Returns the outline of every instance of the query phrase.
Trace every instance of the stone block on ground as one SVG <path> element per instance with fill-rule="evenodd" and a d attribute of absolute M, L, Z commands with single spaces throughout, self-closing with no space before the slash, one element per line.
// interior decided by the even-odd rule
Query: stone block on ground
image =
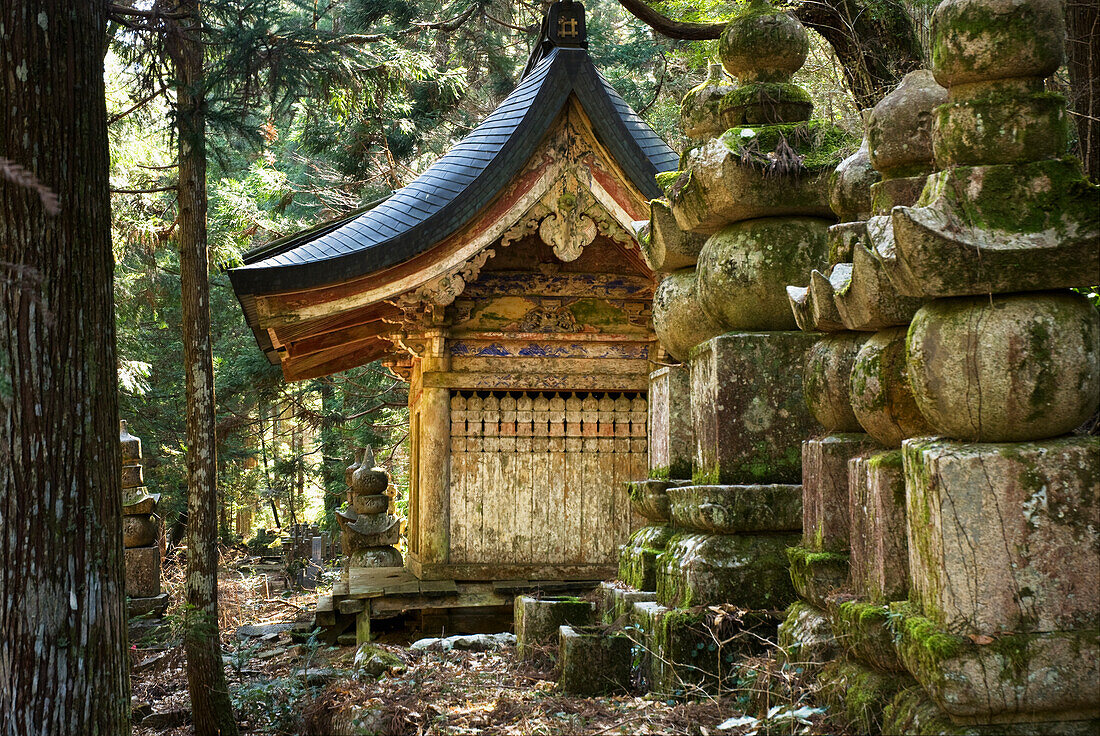
<path fill-rule="evenodd" d="M 691 360 L 692 408 L 695 442 L 695 481 L 703 484 L 799 483 L 801 479 L 801 441 L 814 433 L 816 425 L 803 398 L 801 370 L 807 352 L 817 335 L 797 332 L 733 332 L 713 338 L 694 349 Z"/>
<path fill-rule="evenodd" d="M 847 551 L 849 547 L 848 463 L 851 458 L 875 449 L 878 445 L 868 434 L 831 434 L 821 438 L 808 440 L 803 443 L 802 463 L 803 481 L 803 546 L 816 551 Z"/>
<path fill-rule="evenodd" d="M 670 510 L 674 528 L 722 534 L 730 534 L 746 532 L 802 531 L 802 490 L 800 485 L 769 484 L 765 485 L 691 485 L 669 489 Z"/>
<path fill-rule="evenodd" d="M 648 590 L 640 590 L 625 586 L 619 582 L 603 582 L 599 588 L 600 600 L 598 608 L 598 613 L 605 623 L 612 623 L 624 617 L 628 624 L 632 618 L 635 603 L 652 602 L 656 600 L 656 591 Z"/>
<path fill-rule="evenodd" d="M 783 533 L 722 535 L 694 533 L 682 533 L 672 537 L 664 553 L 657 557 L 656 587 L 659 601 L 664 605 L 687 606 L 727 603 L 746 608 L 781 610 L 795 600 L 795 593 L 788 570 L 786 549 L 799 541 L 800 534 Z"/>
<path fill-rule="evenodd" d="M 125 569 L 125 582 L 124 587 L 126 595 L 135 598 L 152 598 L 161 594 L 161 557 L 159 547 L 146 547 L 124 549 Z"/>
<path fill-rule="evenodd" d="M 162 616 L 165 612 L 170 602 L 169 595 L 165 592 L 155 596 L 149 597 L 127 597 L 127 613 L 128 617 L 150 616 Z"/>
<path fill-rule="evenodd" d="M 632 534 L 628 541 L 620 547 L 618 567 L 618 579 L 624 583 L 640 590 L 655 590 L 656 582 L 656 559 L 665 549 L 673 534 L 672 528 L 667 525 L 643 527 Z"/>
<path fill-rule="evenodd" d="M 594 603 L 574 597 L 556 597 L 536 598 L 529 596 L 518 596 L 514 603 L 515 633 L 517 641 L 517 656 L 521 659 L 537 659 L 558 644 L 559 628 L 565 624 L 580 626 L 590 625 L 595 622 L 596 608 Z"/>
<path fill-rule="evenodd" d="M 875 603 L 907 598 L 909 584 L 909 559 L 907 541 L 905 476 L 901 450 L 853 458 L 849 464 L 850 585 L 853 592 Z"/>
<path fill-rule="evenodd" d="M 961 443 L 932 438 L 910 439 L 904 445 L 904 458 L 908 489 L 908 528 L 912 585 L 915 598 L 937 623 L 954 632 L 995 635 L 999 632 L 1060 631 L 1097 627 L 1100 580 L 1100 438 L 1093 436 L 1007 444 Z"/>
<path fill-rule="evenodd" d="M 664 367 L 650 373 L 648 400 L 649 464 L 651 471 L 658 476 L 663 475 L 671 479 L 690 479 L 694 444 L 691 408 L 691 388 L 689 368 L 685 365 Z"/>
<path fill-rule="evenodd" d="M 670 609 L 655 603 L 640 603 L 635 606 L 635 623 L 644 638 L 644 651 L 642 661 L 643 676 L 651 692 L 674 697 L 690 697 L 700 689 L 713 693 L 721 685 L 729 685 L 737 671 L 737 663 L 744 658 L 763 654 L 775 639 L 781 614 L 775 611 L 739 609 L 731 606 L 713 608 Z"/>
<path fill-rule="evenodd" d="M 596 627 L 577 627 L 562 625 L 559 630 L 559 685 L 565 693 L 584 697 L 626 692 L 630 687 L 632 676 L 632 640 L 624 634 L 606 631 Z"/>

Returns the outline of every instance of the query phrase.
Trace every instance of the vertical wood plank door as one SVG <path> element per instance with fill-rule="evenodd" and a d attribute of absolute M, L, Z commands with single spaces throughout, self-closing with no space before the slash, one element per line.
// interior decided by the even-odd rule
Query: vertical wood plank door
<path fill-rule="evenodd" d="M 451 564 L 547 565 L 616 564 L 618 547 L 629 537 L 632 521 L 626 483 L 643 477 L 648 467 L 646 452 L 646 399 L 642 392 L 491 392 L 457 391 L 452 397 L 452 467 L 450 495 Z"/>

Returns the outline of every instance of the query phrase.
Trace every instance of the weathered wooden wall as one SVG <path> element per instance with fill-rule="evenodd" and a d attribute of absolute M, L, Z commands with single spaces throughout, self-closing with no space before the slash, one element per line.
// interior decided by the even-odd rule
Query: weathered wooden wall
<path fill-rule="evenodd" d="M 632 518 L 625 482 L 647 474 L 646 400 L 638 393 L 463 392 L 451 394 L 451 473 L 450 520 L 451 563 L 464 564 L 613 564 L 618 547 L 631 531 Z"/>

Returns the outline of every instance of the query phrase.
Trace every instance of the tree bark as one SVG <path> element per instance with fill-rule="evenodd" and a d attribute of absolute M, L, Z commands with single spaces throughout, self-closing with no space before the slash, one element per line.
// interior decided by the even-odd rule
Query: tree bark
<path fill-rule="evenodd" d="M 185 364 L 188 494 L 186 598 L 188 605 L 184 631 L 188 683 L 195 731 L 198 736 L 235 736 L 237 731 L 224 672 L 218 625 L 217 568 L 217 477 L 214 379 L 210 327 L 208 246 L 206 226 L 207 206 L 205 140 L 205 88 L 199 0 L 182 0 L 178 7 L 188 18 L 171 23 L 166 46 L 176 69 L 177 89 L 179 237 L 183 344 Z"/>
<path fill-rule="evenodd" d="M 1095 182 L 1100 180 L 1100 4 L 1095 0 L 1066 0 L 1067 50 L 1067 62 L 1070 80 L 1070 110 L 1077 129 L 1080 155 L 1089 178 Z"/>
<path fill-rule="evenodd" d="M 0 237 L 0 603 L 0 734 L 129 734 L 129 665 L 126 640 L 113 279 L 108 182 L 109 164 L 103 67 L 108 5 L 104 0 L 26 0 L 0 3 Z"/>

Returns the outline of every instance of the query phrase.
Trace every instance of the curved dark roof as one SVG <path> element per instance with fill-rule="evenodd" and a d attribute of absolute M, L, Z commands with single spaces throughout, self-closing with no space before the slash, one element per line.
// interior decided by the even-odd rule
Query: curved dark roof
<path fill-rule="evenodd" d="M 245 255 L 245 266 L 228 271 L 237 296 L 305 289 L 355 278 L 402 263 L 424 252 L 468 223 L 521 171 L 573 93 L 591 120 L 595 133 L 639 191 L 649 198 L 661 196 L 654 178 L 657 173 L 677 169 L 678 155 L 629 107 L 594 66 L 585 48 L 552 48 L 524 77 L 518 86 L 486 120 L 410 184 L 362 214 L 315 228 Z"/>

